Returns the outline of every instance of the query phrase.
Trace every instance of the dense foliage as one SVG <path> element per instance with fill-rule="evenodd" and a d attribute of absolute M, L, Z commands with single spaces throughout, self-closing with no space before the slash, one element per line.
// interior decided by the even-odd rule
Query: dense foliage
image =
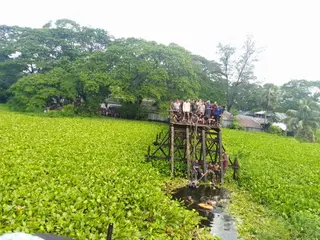
<path fill-rule="evenodd" d="M 0 110 L 0 173 L 1 177 L 0 192 L 0 233 L 11 231 L 38 232 L 45 232 L 72 237 L 76 239 L 105 239 L 109 222 L 114 224 L 114 239 L 191 239 L 199 219 L 196 213 L 185 210 L 176 202 L 171 200 L 162 190 L 164 180 L 152 166 L 144 162 L 144 155 L 148 144 L 153 141 L 154 133 L 162 129 L 161 125 L 127 121 L 71 118 L 46 118 L 27 116 L 10 113 Z"/>
<path fill-rule="evenodd" d="M 103 51 L 109 44 L 113 38 L 108 32 L 102 29 L 83 27 L 73 21 L 66 19 L 62 19 L 55 22 L 50 22 L 46 24 L 41 28 L 27 28 L 16 26 L 12 26 L 0 25 L 0 102 L 6 101 L 9 96 L 6 90 L 22 76 L 41 73 L 49 71 L 54 68 L 61 59 L 66 58 L 72 61 L 78 58 L 92 53 L 98 51 Z"/>
<path fill-rule="evenodd" d="M 241 172 L 240 183 L 241 187 L 247 189 L 254 196 L 255 200 L 271 209 L 276 216 L 281 216 L 287 220 L 292 227 L 292 239 L 320 239 L 320 191 L 319 166 L 320 145 L 316 144 L 302 144 L 293 139 L 260 133 L 248 133 L 240 131 L 228 130 L 223 131 L 225 147 L 235 156 L 240 155 Z"/>
<path fill-rule="evenodd" d="M 274 110 L 285 112 L 289 109 L 298 109 L 297 101 L 301 99 L 310 99 L 317 101 L 320 93 L 314 89 L 320 86 L 320 81 L 293 80 L 280 87 L 270 84 L 261 85 L 254 75 L 254 67 L 260 51 L 255 45 L 253 38 L 249 37 L 244 41 L 243 49 L 237 49 L 232 46 L 219 44 L 218 53 L 219 62 L 210 61 L 200 56 L 194 55 L 183 48 L 175 44 L 164 45 L 138 39 L 114 39 L 106 30 L 81 26 L 75 22 L 67 19 L 63 19 L 53 22 L 49 22 L 41 28 L 27 28 L 15 26 L 0 26 L 0 102 L 6 102 L 10 97 L 12 109 L 27 111 L 39 111 L 55 103 L 63 105 L 82 99 L 83 103 L 80 112 L 86 112 L 91 114 L 97 110 L 97 104 L 108 96 L 125 103 L 140 103 L 142 98 L 152 98 L 160 109 L 166 109 L 169 101 L 175 98 L 199 98 L 218 102 L 222 105 L 228 106 L 228 110 L 232 109 L 245 110 Z"/>
<path fill-rule="evenodd" d="M 296 136 L 305 138 L 312 142 L 314 142 L 316 137 L 316 133 L 319 128 L 320 124 L 320 106 L 316 102 L 308 100 L 300 100 L 299 102 L 298 109 L 296 110 L 291 109 L 286 112 L 290 116 L 287 120 L 289 129 L 293 130 L 295 132 Z"/>

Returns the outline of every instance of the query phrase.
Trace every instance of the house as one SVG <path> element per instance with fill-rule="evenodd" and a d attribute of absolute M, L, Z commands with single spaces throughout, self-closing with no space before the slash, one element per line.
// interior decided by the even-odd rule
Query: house
<path fill-rule="evenodd" d="M 263 131 L 263 128 L 261 122 L 261 118 L 260 120 L 254 117 L 242 115 L 237 115 L 235 118 L 238 120 L 241 127 L 248 131 L 261 132 Z"/>
<path fill-rule="evenodd" d="M 227 111 L 224 111 L 224 112 L 221 117 L 221 124 L 223 128 L 227 128 L 231 126 L 234 119 L 234 118 L 233 114 Z"/>
<path fill-rule="evenodd" d="M 279 128 L 284 132 L 288 131 L 287 130 L 287 125 L 284 123 L 278 122 L 273 123 L 271 126 L 275 126 Z"/>

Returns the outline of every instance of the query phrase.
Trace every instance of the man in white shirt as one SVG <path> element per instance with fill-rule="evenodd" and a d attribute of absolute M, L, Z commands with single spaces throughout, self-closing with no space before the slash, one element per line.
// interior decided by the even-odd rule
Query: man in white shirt
<path fill-rule="evenodd" d="M 183 102 L 183 106 L 184 120 L 188 121 L 189 123 L 191 109 L 190 100 L 186 100 L 188 101 Z"/>

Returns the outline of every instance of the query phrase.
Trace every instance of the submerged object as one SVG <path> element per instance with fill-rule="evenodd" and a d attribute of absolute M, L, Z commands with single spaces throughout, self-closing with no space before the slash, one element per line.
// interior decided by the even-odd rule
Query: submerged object
<path fill-rule="evenodd" d="M 198 206 L 201 208 L 208 210 L 213 210 L 213 206 L 203 203 L 199 203 Z"/>
<path fill-rule="evenodd" d="M 187 197 L 183 197 L 185 198 L 183 199 L 185 204 L 190 205 L 188 204 L 193 204 L 194 202 L 194 201 L 191 196 L 185 196 Z"/>
<path fill-rule="evenodd" d="M 209 205 L 214 207 L 218 204 L 216 203 L 218 202 L 209 200 L 208 202 L 207 200 L 207 205 Z"/>

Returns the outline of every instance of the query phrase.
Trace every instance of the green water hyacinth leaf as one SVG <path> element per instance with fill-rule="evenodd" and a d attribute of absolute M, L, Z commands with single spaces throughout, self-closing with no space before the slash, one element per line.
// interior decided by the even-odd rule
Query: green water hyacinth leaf
<path fill-rule="evenodd" d="M 164 125 L 139 122 L 108 119 L 70 118 L 50 118 L 22 115 L 5 111 L 0 109 L 0 182 L 0 234 L 12 231 L 24 231 L 28 233 L 51 233 L 77 239 L 105 239 L 109 222 L 114 224 L 113 239 L 192 239 L 197 225 L 200 219 L 197 213 L 187 210 L 162 191 L 165 178 L 154 168 L 145 162 L 144 157 L 147 147 L 154 139 L 155 134 L 163 129 Z"/>
<path fill-rule="evenodd" d="M 263 204 L 273 211 L 276 216 L 282 216 L 292 227 L 293 235 L 292 239 L 320 239 L 320 217 L 319 213 L 320 205 L 320 177 L 319 173 L 320 165 L 320 144 L 302 144 L 292 138 L 275 136 L 264 133 L 252 133 L 225 129 L 223 132 L 223 141 L 232 158 L 238 157 L 240 162 L 241 168 L 240 186 L 248 190 L 253 196 L 257 202 Z M 300 231 L 301 227 L 304 231 Z"/>

